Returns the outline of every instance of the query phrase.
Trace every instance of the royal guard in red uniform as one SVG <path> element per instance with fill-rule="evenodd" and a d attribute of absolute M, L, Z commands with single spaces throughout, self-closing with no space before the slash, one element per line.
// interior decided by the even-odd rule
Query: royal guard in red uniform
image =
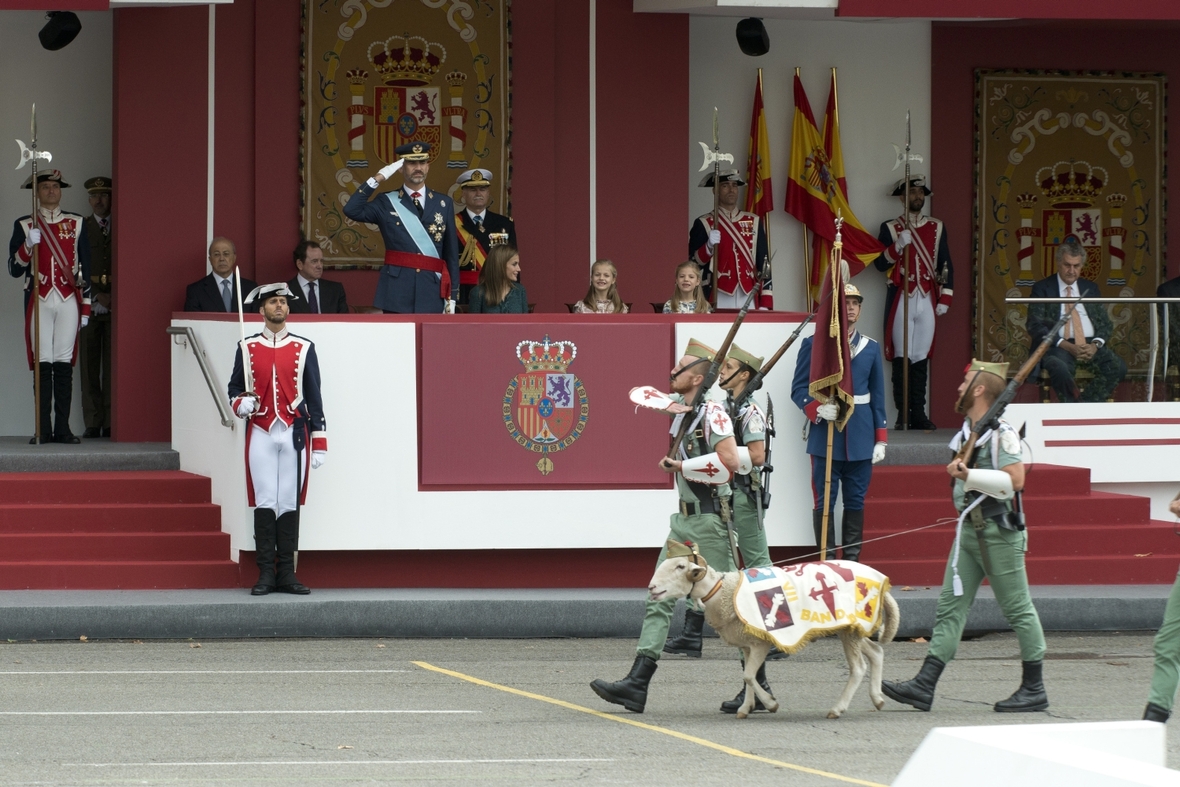
<path fill-rule="evenodd" d="M 479 283 L 480 272 L 492 247 L 504 244 L 517 247 L 517 243 L 514 223 L 511 218 L 488 210 L 492 174 L 489 170 L 476 168 L 461 173 L 456 182 L 460 185 L 464 207 L 456 216 L 456 227 L 459 249 L 460 291 L 459 303 L 467 305 L 470 291 Z"/>
<path fill-rule="evenodd" d="M 37 174 L 38 214 L 36 227 L 30 215 L 16 220 L 10 245 L 9 272 L 14 278 L 25 277 L 25 335 L 29 369 L 39 362 L 41 379 L 39 408 L 42 427 L 41 442 L 79 443 L 80 439 L 72 434 L 69 424 L 73 385 L 73 367 L 76 360 L 78 331 L 88 323 L 90 312 L 90 247 L 83 216 L 60 210 L 61 188 L 70 188 L 58 170 L 48 170 Z M 40 347 L 33 349 L 33 303 L 39 307 Z M 37 298 L 33 298 L 33 246 L 38 248 Z M 31 177 L 23 184 L 26 189 L 34 188 Z M 49 428 L 52 410 L 53 428 Z M 29 443 L 38 442 L 36 435 Z"/>
<path fill-rule="evenodd" d="M 274 591 L 305 595 L 311 592 L 295 576 L 295 559 L 299 534 L 299 508 L 306 500 L 308 470 L 320 467 L 326 459 L 327 445 L 318 362 L 313 342 L 287 332 L 288 299 L 295 297 L 284 282 L 257 287 L 248 297 L 251 308 L 258 308 L 266 322 L 262 332 L 240 341 L 228 389 L 231 407 L 238 416 L 249 421 L 246 437 L 246 464 L 249 505 L 255 507 L 254 524 L 259 579 L 251 594 L 264 595 Z"/>
<path fill-rule="evenodd" d="M 761 219 L 756 214 L 738 209 L 740 187 L 746 185 L 736 169 L 721 170 L 719 177 L 717 221 L 718 226 L 714 228 L 714 213 L 709 212 L 696 219 L 690 231 L 689 257 L 700 265 L 702 278 L 707 294 L 713 284 L 710 280 L 712 261 L 716 255 L 717 289 L 715 305 L 719 308 L 739 309 L 744 306 L 747 296 L 757 285 L 766 269 L 767 275 L 761 284 L 761 290 L 754 303 L 756 309 L 773 309 L 773 298 L 769 270 L 767 235 Z M 714 185 L 714 174 L 709 172 L 699 185 L 710 188 Z"/>
<path fill-rule="evenodd" d="M 886 248 L 874 263 L 877 269 L 885 272 L 888 279 L 885 329 L 884 334 L 885 358 L 892 362 L 893 398 L 899 414 L 894 428 L 901 429 L 903 408 L 908 407 L 908 428 L 928 430 L 937 428 L 927 415 L 926 404 L 929 360 L 933 352 L 935 336 L 935 317 L 946 314 L 952 301 L 953 270 L 943 221 L 921 214 L 927 196 L 932 193 L 922 175 L 913 175 L 907 192 L 903 179 L 897 183 L 892 195 L 907 202 L 909 213 L 909 230 L 904 216 L 882 223 L 878 238 Z M 908 321 L 909 402 L 903 402 L 903 375 L 907 358 L 902 357 L 906 311 L 899 296 L 905 274 L 907 253 L 911 257 L 909 265 L 910 275 L 905 291 L 908 297 Z"/>

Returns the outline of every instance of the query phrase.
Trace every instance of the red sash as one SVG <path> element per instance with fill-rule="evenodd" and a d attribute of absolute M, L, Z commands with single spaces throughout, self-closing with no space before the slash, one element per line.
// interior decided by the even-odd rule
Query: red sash
<path fill-rule="evenodd" d="M 449 269 L 442 259 L 414 253 L 386 250 L 384 261 L 386 265 L 390 265 L 418 270 L 424 270 L 441 274 L 440 287 L 440 293 L 443 300 L 449 299 L 451 291 Z"/>

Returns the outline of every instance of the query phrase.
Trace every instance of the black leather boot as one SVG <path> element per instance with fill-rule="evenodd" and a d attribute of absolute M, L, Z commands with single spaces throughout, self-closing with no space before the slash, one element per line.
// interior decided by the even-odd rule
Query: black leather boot
<path fill-rule="evenodd" d="M 259 569 L 259 577 L 250 594 L 257 596 L 266 595 L 275 589 L 276 515 L 274 509 L 264 508 L 254 508 L 254 531 L 256 550 L 256 562 Z"/>
<path fill-rule="evenodd" d="M 277 518 L 276 527 L 277 555 L 277 573 L 275 591 L 301 595 L 310 594 L 311 590 L 299 582 L 295 574 L 295 553 L 298 549 L 299 525 L 299 514 L 295 511 L 288 511 Z"/>
<path fill-rule="evenodd" d="M 1033 712 L 1046 710 L 1049 706 L 1042 678 L 1042 661 L 1029 662 L 1025 660 L 1022 664 L 1022 683 L 1015 693 L 1007 699 L 996 703 L 993 709 L 997 712 Z"/>
<path fill-rule="evenodd" d="M 732 714 L 736 714 L 745 701 L 746 688 L 744 684 L 741 690 L 732 700 L 723 702 L 720 707 L 721 712 Z M 765 663 L 762 664 L 756 674 L 756 679 L 758 683 L 765 691 L 773 696 L 766 678 L 765 669 Z M 762 711 L 766 710 L 762 702 L 759 698 L 755 697 L 753 711 Z"/>
<path fill-rule="evenodd" d="M 53 401 L 54 418 L 53 439 L 54 443 L 77 444 L 81 442 L 80 438 L 72 434 L 69 424 L 73 391 L 72 380 L 73 367 L 67 362 L 53 363 Z M 42 427 L 44 433 L 46 425 L 43 421 Z"/>
<path fill-rule="evenodd" d="M 898 702 L 909 705 L 923 711 L 930 711 L 933 701 L 935 687 L 946 665 L 935 657 L 927 655 L 919 672 L 912 680 L 903 682 L 882 681 L 882 690 L 885 695 Z"/>
<path fill-rule="evenodd" d="M 842 540 L 845 544 L 842 559 L 855 562 L 859 561 L 863 536 L 864 511 L 845 509 L 843 515 Z"/>
<path fill-rule="evenodd" d="M 1159 706 L 1154 703 L 1149 702 L 1146 706 L 1143 716 L 1143 720 L 1154 721 L 1162 723 L 1166 723 L 1170 716 L 1170 711 Z"/>
<path fill-rule="evenodd" d="M 926 411 L 926 398 L 929 364 L 929 358 L 916 362 L 912 362 L 910 366 L 909 393 L 909 423 L 910 429 L 925 430 L 933 430 L 938 427 L 928 418 Z"/>
<path fill-rule="evenodd" d="M 668 638 L 663 649 L 664 653 L 700 658 L 702 654 L 702 635 L 704 623 L 704 614 L 693 609 L 691 605 L 686 607 L 684 621 L 681 633 L 677 638 Z"/>
<path fill-rule="evenodd" d="M 827 555 L 827 559 L 835 559 L 836 555 L 837 547 L 836 533 L 835 528 L 834 515 L 829 515 L 828 524 Z M 815 535 L 817 556 L 813 559 L 816 561 L 820 560 L 819 552 L 821 543 L 823 514 L 822 510 L 813 510 L 813 527 Z"/>
<path fill-rule="evenodd" d="M 596 694 L 608 702 L 624 706 L 628 710 L 639 713 L 644 711 L 648 687 L 658 665 L 657 661 L 639 653 L 636 658 L 629 674 L 619 682 L 609 683 L 597 678 L 589 684 Z"/>
<path fill-rule="evenodd" d="M 40 399 L 38 403 L 40 414 L 40 428 L 41 437 L 40 444 L 52 443 L 52 413 L 53 391 L 53 364 L 45 362 L 39 362 L 40 374 Z M 29 444 L 38 444 L 36 434 L 30 439 Z"/>
<path fill-rule="evenodd" d="M 894 404 L 898 414 L 895 424 L 895 430 L 901 430 L 903 426 L 903 413 L 908 413 L 908 407 L 904 399 L 903 373 L 905 368 L 905 358 L 895 357 L 891 362 L 892 367 L 891 378 Z"/>

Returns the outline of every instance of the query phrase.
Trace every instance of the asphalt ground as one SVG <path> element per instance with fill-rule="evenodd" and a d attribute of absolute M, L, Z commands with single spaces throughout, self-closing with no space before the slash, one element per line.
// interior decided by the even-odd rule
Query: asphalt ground
<path fill-rule="evenodd" d="M 1021 673 L 1015 637 L 996 633 L 963 643 L 940 683 L 933 712 L 924 713 L 887 701 L 884 711 L 873 711 L 864 685 L 841 720 L 826 719 L 848 675 L 837 640 L 821 640 L 794 657 L 768 665 L 770 683 L 783 707 L 777 714 L 757 713 L 742 722 L 717 710 L 741 685 L 734 651 L 715 639 L 706 640 L 704 658 L 667 657 L 660 662 L 643 715 L 602 702 L 587 686 L 593 678 L 619 679 L 634 661 L 633 639 L 472 640 L 386 639 L 11 642 L 0 645 L 0 782 L 9 785 L 227 785 L 549 783 L 668 785 L 771 782 L 802 787 L 889 784 L 931 727 L 1139 719 L 1146 700 L 1152 663 L 1150 633 L 1050 634 L 1045 679 L 1052 708 L 1043 714 L 996 714 L 990 706 L 1015 690 Z M 927 646 L 917 641 L 887 644 L 885 678 L 908 679 L 917 671 Z M 1169 766 L 1180 764 L 1180 740 L 1169 732 Z"/>

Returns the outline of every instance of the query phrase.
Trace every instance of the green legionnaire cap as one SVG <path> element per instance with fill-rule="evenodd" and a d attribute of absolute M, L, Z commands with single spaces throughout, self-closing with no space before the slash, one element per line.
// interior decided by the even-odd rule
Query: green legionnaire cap
<path fill-rule="evenodd" d="M 111 178 L 99 176 L 88 179 L 84 183 L 84 187 L 89 194 L 104 193 L 102 192 L 110 193 L 113 189 L 113 184 Z"/>
<path fill-rule="evenodd" d="M 431 145 L 427 142 L 415 141 L 395 147 L 395 152 L 399 158 L 408 161 L 429 161 L 430 157 Z"/>
<path fill-rule="evenodd" d="M 1007 380 L 1007 376 L 1009 367 L 1009 363 L 991 363 L 973 359 L 972 363 L 966 368 L 966 373 L 979 372 L 989 373 L 997 376 L 1003 380 Z"/>
<path fill-rule="evenodd" d="M 735 344 L 731 344 L 730 350 L 728 354 L 728 357 L 738 361 L 750 367 L 756 372 L 760 371 L 764 359 L 761 357 L 754 356 L 741 348 Z"/>
<path fill-rule="evenodd" d="M 703 567 L 707 567 L 707 562 L 700 554 L 696 545 L 692 541 L 680 542 L 672 539 L 666 540 L 665 551 L 665 559 L 669 559 L 681 557 L 686 557 L 691 558 L 694 563 Z"/>
<path fill-rule="evenodd" d="M 716 355 L 716 351 L 695 339 L 690 339 L 683 355 L 694 357 L 712 362 Z"/>
<path fill-rule="evenodd" d="M 858 302 L 863 303 L 863 296 L 857 287 L 850 283 L 846 283 L 844 287 L 844 292 L 845 298 L 855 298 Z"/>
<path fill-rule="evenodd" d="M 490 170 L 479 168 L 464 171 L 459 175 L 456 182 L 461 188 L 490 186 L 491 182 L 492 174 Z"/>
<path fill-rule="evenodd" d="M 62 173 L 56 169 L 51 169 L 47 170 L 43 170 L 37 173 L 37 184 L 49 181 L 58 183 L 60 188 L 67 188 L 72 187 L 62 179 Z M 32 189 L 32 175 L 30 175 L 23 184 L 22 188 L 27 189 Z"/>

